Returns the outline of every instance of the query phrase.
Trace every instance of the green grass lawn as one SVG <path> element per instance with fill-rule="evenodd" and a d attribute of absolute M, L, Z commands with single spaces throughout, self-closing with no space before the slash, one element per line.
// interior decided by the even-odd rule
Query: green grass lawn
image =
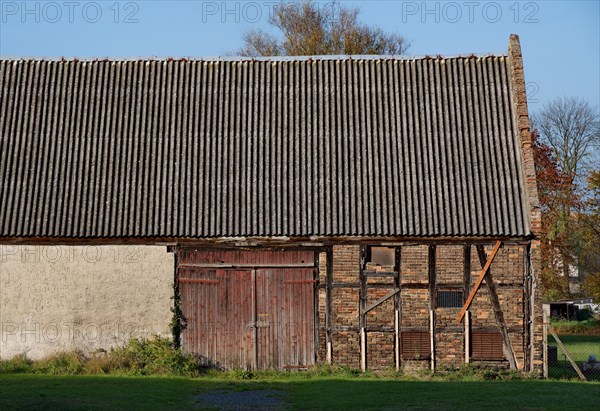
<path fill-rule="evenodd" d="M 568 350 L 573 358 L 577 362 L 583 362 L 588 360 L 589 355 L 593 354 L 598 358 L 600 358 L 600 336 L 590 335 L 579 335 L 574 334 L 570 335 L 559 335 L 559 337 L 567 350 Z M 550 334 L 548 340 L 548 345 L 558 345 Z M 561 351 L 559 347 L 559 355 L 561 355 Z"/>
<path fill-rule="evenodd" d="M 596 335 L 588 335 L 568 334 L 559 336 L 563 344 L 577 364 L 581 367 L 582 363 L 588 360 L 589 355 L 594 355 L 600 360 L 600 336 Z M 558 347 L 558 365 L 549 365 L 549 378 L 559 378 L 563 377 L 572 378 L 577 378 L 577 375 L 566 358 L 562 350 Z M 586 378 L 600 381 L 600 372 L 586 372 Z M 551 346 L 559 346 L 550 334 L 548 337 L 548 345 Z"/>
<path fill-rule="evenodd" d="M 525 380 L 521 381 L 403 381 L 383 378 L 337 377 L 307 377 L 300 374 L 291 377 L 256 381 L 234 381 L 215 378 L 195 378 L 124 377 L 102 376 L 56 376 L 17 374 L 0 374 L 0 410 L 20 409 L 31 410 L 78 410 L 82 409 L 99 410 L 174 410 L 201 409 L 200 405 L 194 403 L 194 395 L 214 389 L 237 390 L 260 389 L 274 389 L 288 392 L 291 409 L 353 410 L 405 409 L 422 410 L 484 409 L 529 410 L 595 410 L 600 402 L 600 383 L 585 383 L 566 381 Z"/>

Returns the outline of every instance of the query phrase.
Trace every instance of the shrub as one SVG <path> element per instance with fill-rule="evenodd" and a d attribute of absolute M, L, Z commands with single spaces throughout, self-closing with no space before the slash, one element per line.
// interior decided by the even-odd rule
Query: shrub
<path fill-rule="evenodd" d="M 230 377 L 235 380 L 249 380 L 254 378 L 255 376 L 253 372 L 245 370 L 233 370 L 229 372 L 229 377 Z"/>
<path fill-rule="evenodd" d="M 576 317 L 577 321 L 584 321 L 593 318 L 593 313 L 590 309 L 584 308 L 585 309 L 581 309 L 576 312 Z"/>
<path fill-rule="evenodd" d="M 552 321 L 552 325 L 557 333 L 558 334 L 575 334 L 596 335 L 600 335 L 600 322 L 593 317 L 582 321 L 566 321 L 564 320 Z"/>
<path fill-rule="evenodd" d="M 33 371 L 37 373 L 55 375 L 74 375 L 83 374 L 86 367 L 87 358 L 81 351 L 72 351 L 70 352 L 66 352 L 58 353 L 40 360 L 33 362 Z"/>
<path fill-rule="evenodd" d="M 156 337 L 152 339 L 133 339 L 125 346 L 112 349 L 108 351 L 100 350 L 90 355 L 86 355 L 79 351 L 62 352 L 34 361 L 27 359 L 25 355 L 20 355 L 8 360 L 0 361 L 0 373 L 34 373 L 56 375 L 105 374 L 128 375 L 157 375 L 198 376 L 202 370 L 195 358 L 191 355 L 183 353 L 172 345 L 169 339 Z"/>
<path fill-rule="evenodd" d="M 32 361 L 27 358 L 25 354 L 19 354 L 8 360 L 0 361 L 0 373 L 27 373 L 32 372 Z"/>
<path fill-rule="evenodd" d="M 140 375 L 169 374 L 175 375 L 190 376 L 198 375 L 200 369 L 196 360 L 192 355 L 182 353 L 179 349 L 173 347 L 170 340 L 158 337 L 150 340 L 142 339 L 132 339 L 126 346 L 115 349 L 108 353 L 108 357 L 113 357 L 116 366 L 122 368 L 127 369 L 129 374 Z"/>

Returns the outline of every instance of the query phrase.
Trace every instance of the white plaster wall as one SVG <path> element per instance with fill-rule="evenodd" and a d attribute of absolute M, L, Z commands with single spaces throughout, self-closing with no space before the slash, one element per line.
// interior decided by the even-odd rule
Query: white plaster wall
<path fill-rule="evenodd" d="M 57 352 L 75 349 L 90 352 L 100 348 L 106 349 L 123 344 L 133 337 L 150 337 L 156 334 L 171 338 L 169 325 L 172 315 L 173 255 L 163 246 L 7 246 L 0 246 L 0 358 L 5 359 L 24 353 L 30 358 L 35 359 Z"/>

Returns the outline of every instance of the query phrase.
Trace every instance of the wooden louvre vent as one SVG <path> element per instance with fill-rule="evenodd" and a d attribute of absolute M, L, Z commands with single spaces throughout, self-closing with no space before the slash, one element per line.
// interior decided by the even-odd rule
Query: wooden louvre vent
<path fill-rule="evenodd" d="M 498 332 L 473 332 L 471 339 L 471 357 L 475 360 L 503 360 L 504 358 L 502 338 L 502 334 Z"/>
<path fill-rule="evenodd" d="M 431 353 L 430 338 L 429 332 L 423 331 L 403 331 L 401 334 L 401 354 L 403 359 L 428 359 Z"/>

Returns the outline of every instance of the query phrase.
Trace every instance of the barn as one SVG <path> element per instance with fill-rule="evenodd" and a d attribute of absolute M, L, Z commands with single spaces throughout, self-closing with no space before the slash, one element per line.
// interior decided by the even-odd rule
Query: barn
<path fill-rule="evenodd" d="M 469 361 L 539 373 L 542 363 L 542 338 L 539 235 L 540 219 L 519 36 L 511 35 L 507 53 L 450 57 L 338 56 L 260 58 L 91 60 L 3 59 L 0 64 L 0 288 L 1 358 L 23 353 L 33 358 L 68 349 L 90 351 L 122 344 L 130 337 L 171 336 L 208 366 L 226 369 L 305 369 L 321 361 L 362 369 L 457 368 Z"/>

